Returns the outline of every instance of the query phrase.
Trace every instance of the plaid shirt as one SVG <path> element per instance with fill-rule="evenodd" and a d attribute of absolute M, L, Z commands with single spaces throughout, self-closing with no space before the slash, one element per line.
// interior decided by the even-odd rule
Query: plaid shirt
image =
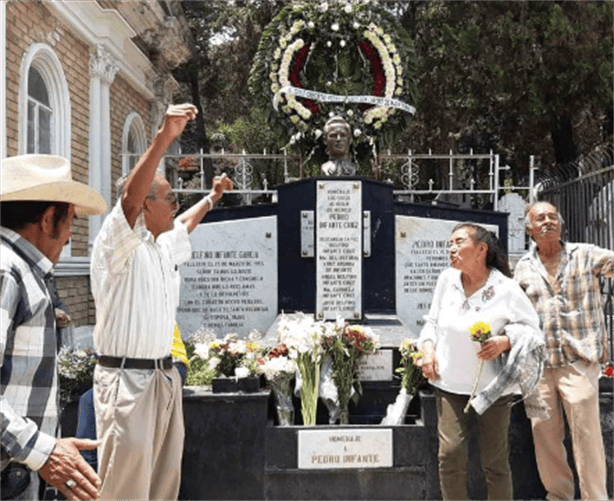
<path fill-rule="evenodd" d="M 515 271 L 514 277 L 531 300 L 540 318 L 546 341 L 546 367 L 561 367 L 580 359 L 593 363 L 602 363 L 608 360 L 608 350 L 604 315 L 599 281 L 600 277 L 612 277 L 614 265 L 614 251 L 601 248 L 591 244 L 563 243 L 562 255 L 556 276 L 556 288 L 552 287 L 548 279 L 546 270 L 537 253 L 537 247 L 534 243 L 531 250 L 518 261 Z"/>
<path fill-rule="evenodd" d="M 1 384 L 0 410 L 1 414 L 1 469 L 5 468 L 10 461 L 21 462 L 33 470 L 41 469 L 53 450 L 58 420 L 58 380 L 56 356 L 56 330 L 53 306 L 46 282 L 51 277 L 52 263 L 36 247 L 16 233 L 6 228 L 1 228 L 0 240 L 0 356 Z"/>

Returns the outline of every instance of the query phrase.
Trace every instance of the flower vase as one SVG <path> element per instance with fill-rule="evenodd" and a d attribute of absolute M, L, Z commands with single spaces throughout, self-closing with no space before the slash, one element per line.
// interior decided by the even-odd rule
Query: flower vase
<path fill-rule="evenodd" d="M 219 393 L 234 393 L 239 390 L 238 385 L 238 381 L 236 377 L 217 377 L 212 379 L 212 392 L 216 394 Z"/>
<path fill-rule="evenodd" d="M 238 387 L 239 391 L 246 393 L 255 393 L 259 391 L 260 385 L 260 378 L 256 376 L 248 376 L 250 377 L 238 378 Z"/>
<path fill-rule="evenodd" d="M 279 422 L 279 426 L 292 426 L 294 423 L 294 409 L 292 401 L 292 396 L 290 388 L 290 383 L 291 377 L 282 376 L 273 380 L 269 381 L 271 389 L 275 397 L 275 406 Z"/>
<path fill-rule="evenodd" d="M 349 418 L 349 411 L 347 407 L 341 409 L 339 415 L 340 426 L 341 425 L 347 425 L 350 423 Z"/>
<path fill-rule="evenodd" d="M 380 424 L 382 425 L 395 426 L 404 424 L 407 410 L 412 400 L 414 395 L 408 392 L 406 388 L 402 387 L 393 404 L 388 404 L 386 415 Z"/>

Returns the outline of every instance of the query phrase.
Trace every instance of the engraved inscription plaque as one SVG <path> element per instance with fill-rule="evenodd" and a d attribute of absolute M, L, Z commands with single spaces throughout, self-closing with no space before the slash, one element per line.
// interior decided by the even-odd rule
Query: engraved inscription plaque
<path fill-rule="evenodd" d="M 317 186 L 316 244 L 317 273 L 316 316 L 319 320 L 329 319 L 333 320 L 340 316 L 346 319 L 360 319 L 362 315 L 362 225 L 363 218 L 362 205 L 362 186 L 360 182 L 352 181 L 318 181 Z"/>

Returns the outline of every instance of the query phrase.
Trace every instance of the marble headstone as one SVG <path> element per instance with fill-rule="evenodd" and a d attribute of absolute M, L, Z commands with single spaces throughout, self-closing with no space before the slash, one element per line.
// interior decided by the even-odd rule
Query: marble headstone
<path fill-rule="evenodd" d="M 185 339 L 198 330 L 205 329 L 221 337 L 232 332 L 243 338 L 252 331 L 257 330 L 264 334 L 276 319 L 278 302 L 277 293 L 278 274 L 277 255 L 277 224 L 274 216 L 199 225 L 190 236 L 192 247 L 192 258 L 181 267 L 181 294 L 177 317 L 179 327 Z"/>
<path fill-rule="evenodd" d="M 460 221 L 456 221 L 396 215 L 395 220 L 396 293 L 396 313 L 402 321 L 417 338 L 424 323 L 423 316 L 429 313 L 433 293 L 440 273 L 449 266 L 448 248 L 452 230 Z M 498 235 L 498 226 L 482 224 L 482 226 Z"/>

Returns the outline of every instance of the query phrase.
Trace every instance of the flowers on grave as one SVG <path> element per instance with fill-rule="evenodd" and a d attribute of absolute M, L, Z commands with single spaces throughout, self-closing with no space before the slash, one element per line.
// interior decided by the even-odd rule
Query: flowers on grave
<path fill-rule="evenodd" d="M 602 371 L 603 377 L 610 378 L 614 377 L 614 367 L 612 363 L 611 362 L 603 366 L 603 370 Z"/>
<path fill-rule="evenodd" d="M 388 405 L 386 415 L 380 424 L 384 425 L 398 425 L 403 424 L 408 407 L 418 390 L 426 381 L 422 373 L 422 369 L 415 363 L 424 356 L 417 348 L 413 341 L 406 339 L 399 345 L 400 362 L 400 366 L 394 370 L 398 374 L 401 380 L 401 389 L 393 404 Z"/>
<path fill-rule="evenodd" d="M 412 340 L 406 339 L 400 344 L 399 351 L 401 357 L 400 366 L 394 371 L 401 376 L 401 385 L 409 394 L 414 395 L 420 387 L 424 384 L 425 380 L 421 368 L 416 365 L 416 362 L 422 358 L 423 353 L 419 351 Z"/>
<path fill-rule="evenodd" d="M 262 356 L 258 369 L 260 374 L 264 375 L 268 385 L 273 393 L 275 400 L 275 406 L 280 426 L 291 426 L 294 422 L 294 409 L 292 401 L 292 392 L 291 383 L 295 376 L 297 369 L 296 361 L 290 358 L 290 353 L 287 346 L 283 343 L 276 346 Z"/>
<path fill-rule="evenodd" d="M 482 343 L 491 337 L 491 327 L 489 323 L 481 321 L 477 321 L 469 329 L 471 341 Z M 464 411 L 465 413 L 469 412 L 471 401 L 476 393 L 484 364 L 483 358 L 480 362 L 475 384 Z"/>
<path fill-rule="evenodd" d="M 75 349 L 70 349 L 66 347 L 62 347 L 59 352 L 58 357 L 58 368 L 60 391 L 60 407 L 63 408 L 69 403 L 76 400 L 86 391 L 92 386 L 94 369 L 97 362 L 97 356 L 92 350 L 79 348 Z"/>
<path fill-rule="evenodd" d="M 256 331 L 251 332 L 246 339 L 240 339 L 237 334 L 228 334 L 222 339 L 216 338 L 214 334 L 203 330 L 194 333 L 186 344 L 186 348 L 190 364 L 186 378 L 186 385 L 209 385 L 215 377 L 231 377 L 244 378 L 258 375 L 258 359 L 262 352 L 259 342 L 261 335 Z"/>
<path fill-rule="evenodd" d="M 362 359 L 368 355 L 376 352 L 379 348 L 379 337 L 366 327 L 344 323 L 343 319 L 338 319 L 336 323 L 327 322 L 323 331 L 322 340 L 325 355 L 331 359 L 331 376 L 337 390 L 340 424 L 349 424 L 349 415 L 348 406 L 352 395 L 360 396 L 362 392 L 360 382 L 358 378 L 358 370 Z"/>
<path fill-rule="evenodd" d="M 249 83 L 250 89 L 276 131 L 281 135 L 294 139 L 292 146 L 319 164 L 326 160 L 324 146 L 319 144 L 317 132 L 331 115 L 342 115 L 356 133 L 353 147 L 357 157 L 370 152 L 376 139 L 380 137 L 390 143 L 394 136 L 406 129 L 411 114 L 390 105 L 392 98 L 411 105 L 417 99 L 415 48 L 409 34 L 387 10 L 372 2 L 364 1 L 316 2 L 290 2 L 273 20 L 264 31 L 251 69 Z M 311 92 L 306 95 L 297 93 L 296 89 Z M 336 99 L 337 96 L 361 99 Z M 389 98 L 385 103 L 378 98 Z"/>
<path fill-rule="evenodd" d="M 316 425 L 316 413 L 320 382 L 320 371 L 324 355 L 321 340 L 323 329 L 323 323 L 316 321 L 311 317 L 298 312 L 293 319 L 282 315 L 277 332 L 280 342 L 287 346 L 290 358 L 296 362 L 300 381 L 300 386 L 301 411 L 304 425 L 311 426 Z"/>

